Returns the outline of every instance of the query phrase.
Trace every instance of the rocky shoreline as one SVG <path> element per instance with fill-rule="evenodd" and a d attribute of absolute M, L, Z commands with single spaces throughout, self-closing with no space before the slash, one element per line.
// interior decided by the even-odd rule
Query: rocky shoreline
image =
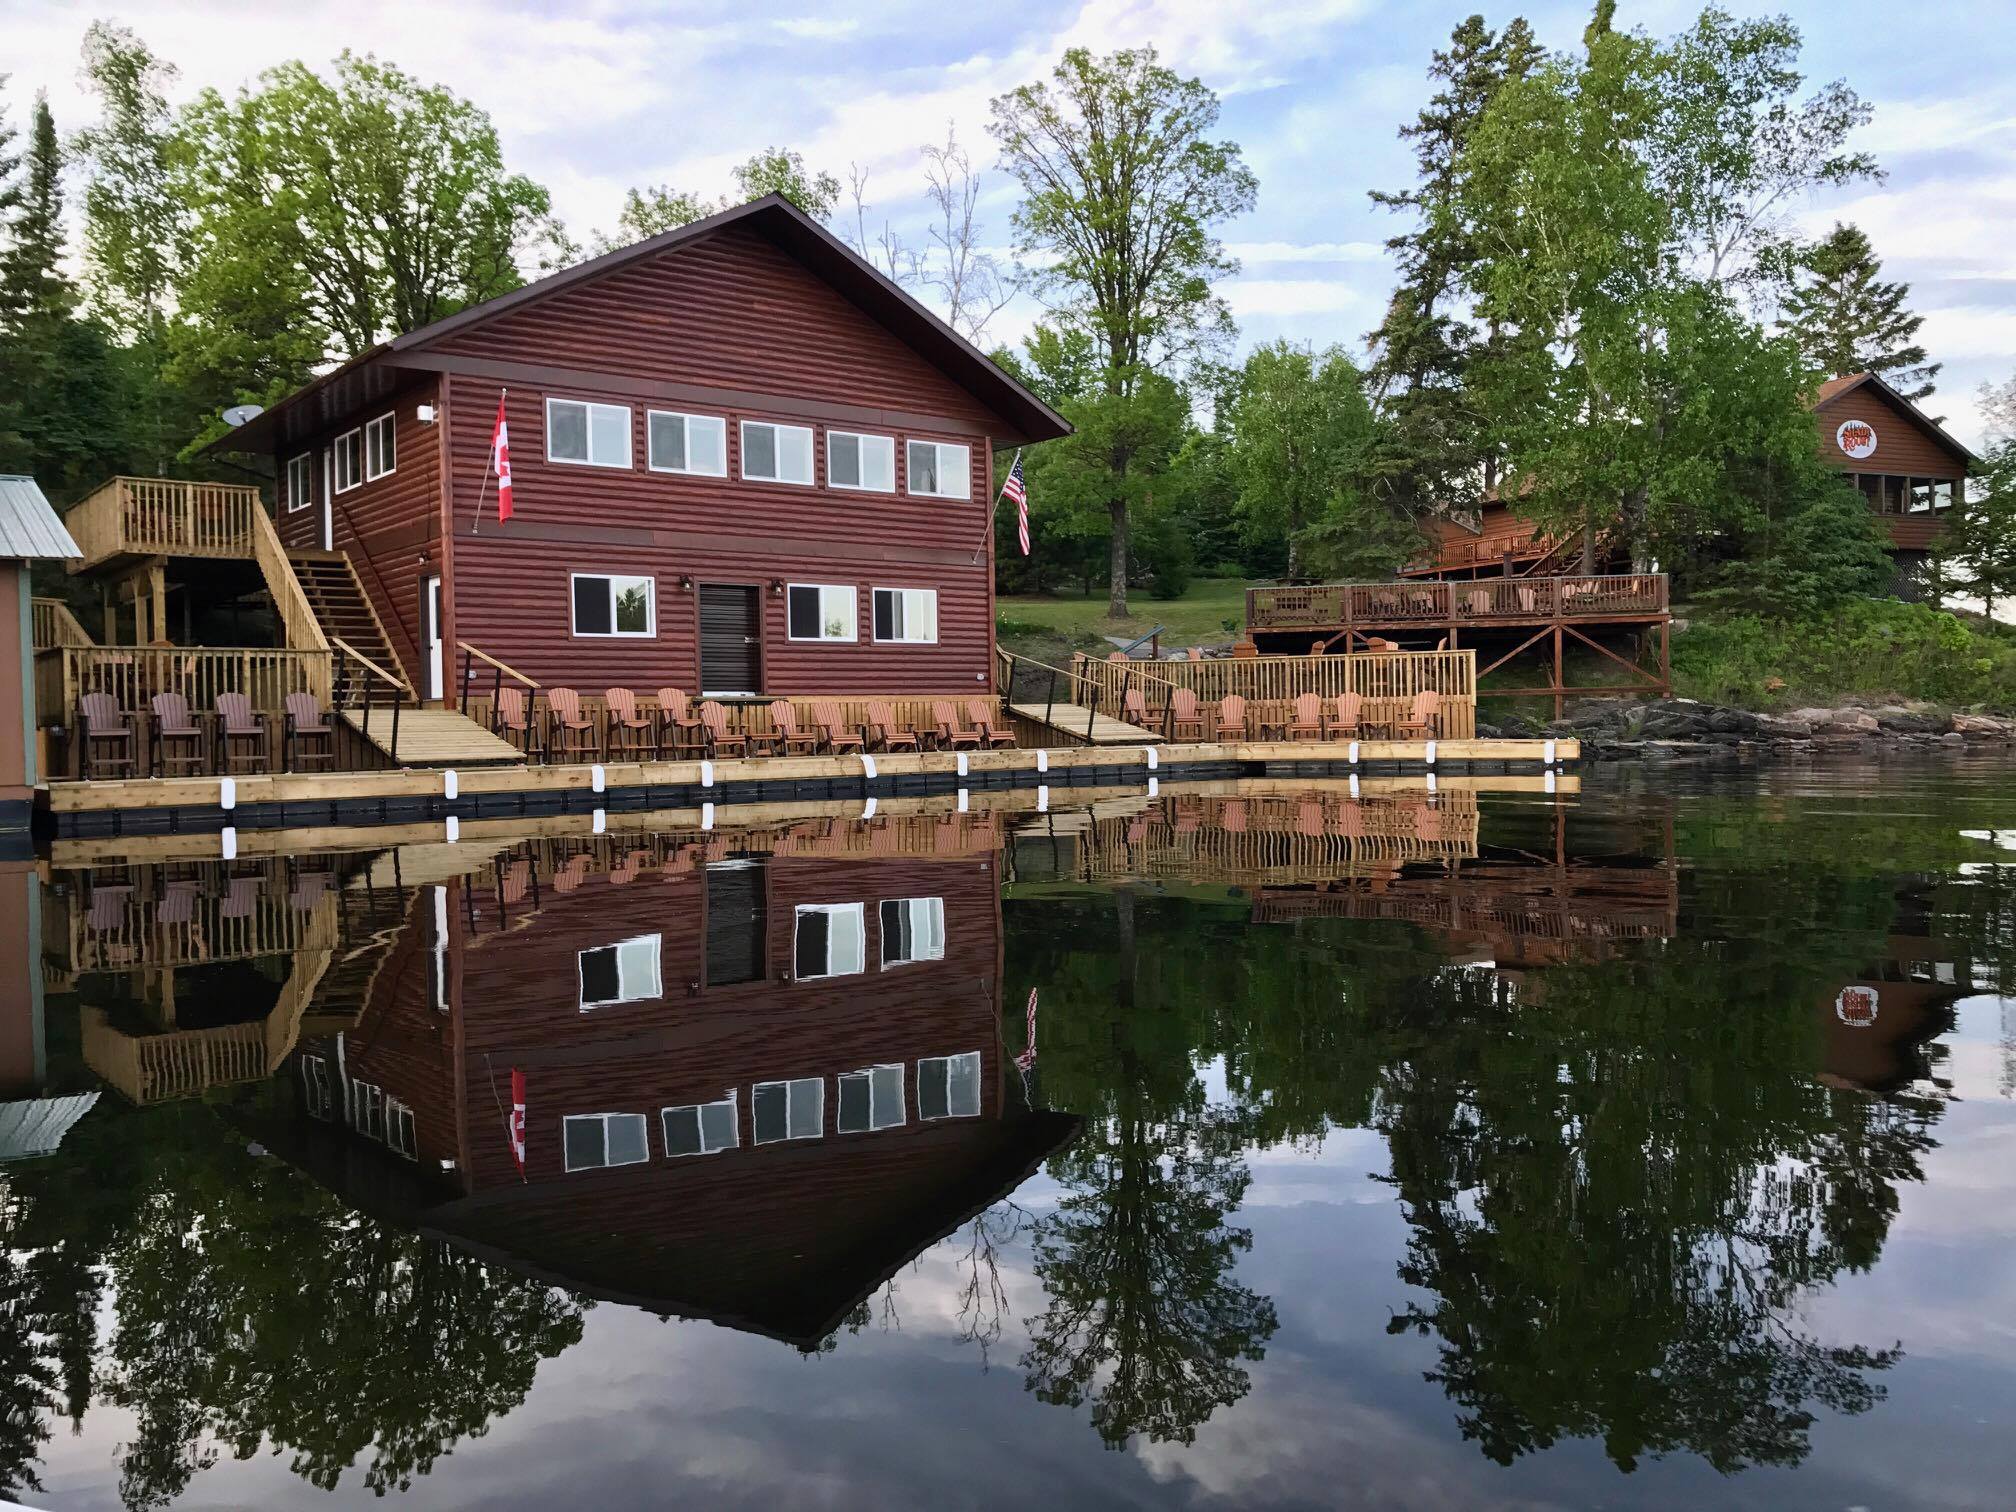
<path fill-rule="evenodd" d="M 1948 711 L 1929 705 L 1842 706 L 1766 714 L 1685 699 L 1657 701 L 1617 698 L 1592 698 L 1570 702 L 1561 721 L 1539 722 L 1516 714 L 1497 721 L 1478 720 L 1479 737 L 1540 738 L 1565 735 L 1580 740 L 1584 760 L 1733 760 L 1841 754 L 1931 754 L 2016 747 L 2016 719 Z"/>

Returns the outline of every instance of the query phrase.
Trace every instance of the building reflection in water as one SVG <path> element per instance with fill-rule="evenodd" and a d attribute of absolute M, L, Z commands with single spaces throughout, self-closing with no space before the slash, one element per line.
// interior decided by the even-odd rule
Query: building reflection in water
<path fill-rule="evenodd" d="M 1737 910 L 1712 877 L 1683 892 L 1670 806 L 1588 817 L 1539 793 L 1483 830 L 1476 791 L 1280 782 L 1113 800 L 1015 819 L 969 811 L 790 820 L 731 832 L 588 835 L 260 861 L 179 861 L 58 870 L 39 892 L 20 872 L 0 925 L 41 942 L 49 990 L 75 996 L 77 1054 L 98 1080 L 141 1109 L 204 1098 L 250 1138 L 380 1224 L 419 1319 L 459 1296 L 455 1340 L 409 1341 L 446 1359 L 485 1330 L 517 1341 L 510 1360 L 461 1359 L 483 1405 L 393 1340 L 360 1373 L 426 1376 L 411 1422 L 351 1425 L 382 1448 L 367 1481 L 394 1486 L 528 1391 L 534 1364 L 579 1339 L 579 1298 L 710 1320 L 818 1349 L 922 1249 L 970 1224 L 975 1297 L 1002 1307 L 991 1249 L 1012 1235 L 1042 1284 L 1018 1364 L 1041 1399 L 1084 1409 L 1102 1438 L 1182 1441 L 1244 1393 L 1279 1324 L 1273 1301 L 1240 1280 L 1250 1151 L 1352 1125 L 1381 1133 L 1410 1238 L 1395 1326 L 1440 1340 L 1439 1380 L 1486 1453 L 1505 1459 L 1570 1435 L 1604 1436 L 1615 1458 L 1683 1446 L 1723 1466 L 1798 1458 L 1814 1398 L 1852 1412 L 1873 1403 L 1884 1351 L 1833 1351 L 1764 1325 L 1843 1267 L 1871 1264 L 1936 1114 L 1935 1041 L 1972 972 L 1964 948 L 1931 939 L 1924 899 L 1891 883 L 1856 899 L 1858 925 L 1744 962 L 1684 927 L 1690 906 Z M 76 1077 L 45 1097 L 40 1028 L 8 1039 L 0 1133 L 28 1154 L 52 1151 L 92 1106 Z M 165 1448 L 132 1471 L 156 1490 L 186 1482 L 185 1405 L 209 1377 L 187 1359 L 107 1371 Z M 246 1177 L 232 1226 L 169 1203 L 149 1243 L 291 1221 Z M 1679 1430 L 1619 1431 L 1649 1373 L 1663 1373 Z M 1058 1200 L 1029 1222 L 1005 1200 L 1047 1160 Z M 1819 892 L 1780 901 L 1791 932 L 1844 912 Z M 42 1022 L 41 985 L 12 981 L 5 1023 Z M 1003 883 L 1033 909 L 1008 950 Z M 333 1447 L 300 1473 L 327 1484 L 348 1460 Z M 1687 1353 L 1690 1342 L 1744 1364 L 1740 1380 Z M 1599 1258 L 1605 1287 L 1589 1292 L 1569 1253 Z M 1222 1060 L 1227 1094 L 1208 1098 L 1197 1064 Z M 1732 1272 L 1702 1259 L 1744 1229 Z M 215 1326 L 278 1338 L 273 1319 L 229 1320 Z M 525 1103 L 522 1165 L 511 1134 L 515 1086 Z M 212 1384 L 219 1402 L 260 1399 L 238 1382 Z M 346 1238 L 307 1267 L 351 1264 Z M 1574 1340 L 1618 1346 L 1606 1364 Z M 1041 1056 L 1028 1040 L 1041 993 Z"/>

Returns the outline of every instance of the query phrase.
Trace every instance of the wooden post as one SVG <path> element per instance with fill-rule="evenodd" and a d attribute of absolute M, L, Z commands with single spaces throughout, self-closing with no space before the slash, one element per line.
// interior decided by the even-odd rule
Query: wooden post
<path fill-rule="evenodd" d="M 165 575 L 165 567 L 158 563 L 149 570 L 152 630 L 149 639 L 156 641 L 168 640 Z"/>
<path fill-rule="evenodd" d="M 1563 695 L 1563 652 L 1562 629 L 1558 619 L 1553 627 L 1554 689 L 1554 716 L 1557 721 L 1563 717 L 1564 710 Z"/>
<path fill-rule="evenodd" d="M 1670 620 L 1663 620 L 1660 626 L 1660 656 L 1661 690 L 1662 696 L 1671 697 L 1670 657 Z"/>

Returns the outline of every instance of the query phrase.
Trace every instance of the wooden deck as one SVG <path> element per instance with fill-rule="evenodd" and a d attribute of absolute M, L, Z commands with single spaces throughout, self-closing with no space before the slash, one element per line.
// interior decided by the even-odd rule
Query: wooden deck
<path fill-rule="evenodd" d="M 339 718 L 397 766 L 425 768 L 477 766 L 524 765 L 524 753 L 457 711 L 430 707 L 400 709 L 395 727 L 392 710 L 382 707 L 371 710 L 368 717 L 360 710 L 341 710 Z"/>
<path fill-rule="evenodd" d="M 1046 704 L 1041 702 L 1008 703 L 1007 708 L 1012 718 L 1041 734 L 1039 742 L 1061 736 L 1075 743 L 1096 746 L 1136 746 L 1160 744 L 1163 738 L 1156 733 L 1073 703 Z"/>

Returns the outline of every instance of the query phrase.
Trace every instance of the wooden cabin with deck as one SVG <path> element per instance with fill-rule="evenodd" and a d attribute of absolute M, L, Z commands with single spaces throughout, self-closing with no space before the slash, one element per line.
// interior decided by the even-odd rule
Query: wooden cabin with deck
<path fill-rule="evenodd" d="M 612 252 L 383 343 L 332 370 L 212 444 L 214 453 L 257 458 L 276 480 L 272 512 L 252 485 L 115 478 L 70 511 L 88 612 L 49 616 L 35 681 L 68 738 L 68 767 L 95 748 L 124 776 L 159 770 L 154 699 L 169 692 L 203 724 L 221 696 L 244 696 L 274 750 L 293 695 L 307 695 L 394 765 L 473 765 L 523 759 L 488 727 L 497 695 L 509 686 L 546 717 L 554 688 L 573 689 L 598 720 L 606 688 L 633 689 L 647 713 L 664 687 L 757 719 L 773 697 L 890 698 L 913 725 L 934 698 L 994 698 L 993 449 L 1066 435 L 1058 414 L 810 217 L 773 195 Z M 502 516 L 491 441 L 504 420 L 513 506 Z M 82 699 L 107 696 L 105 741 L 82 739 Z M 167 753 L 217 768 L 223 736 L 202 724 L 210 744 Z"/>

